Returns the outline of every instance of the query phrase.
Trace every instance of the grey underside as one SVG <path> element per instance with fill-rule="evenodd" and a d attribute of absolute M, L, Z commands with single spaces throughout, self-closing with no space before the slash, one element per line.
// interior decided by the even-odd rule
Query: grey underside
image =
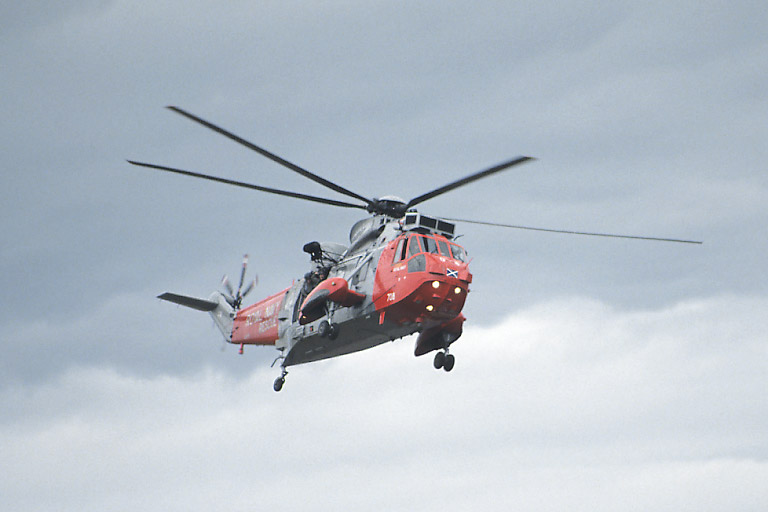
<path fill-rule="evenodd" d="M 318 322 L 304 326 L 294 326 L 293 335 L 298 337 L 307 336 L 296 342 L 288 353 L 282 366 L 291 366 L 325 359 L 364 350 L 389 341 L 393 341 L 404 336 L 414 333 L 417 329 L 416 325 L 396 326 L 391 324 L 379 325 L 377 313 L 362 317 L 351 319 L 337 324 L 340 330 L 337 338 L 333 340 L 327 337 L 322 337 L 316 334 Z"/>

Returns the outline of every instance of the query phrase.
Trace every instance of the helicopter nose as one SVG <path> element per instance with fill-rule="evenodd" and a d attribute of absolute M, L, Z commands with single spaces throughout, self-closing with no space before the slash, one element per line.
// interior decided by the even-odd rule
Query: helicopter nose
<path fill-rule="evenodd" d="M 446 276 L 439 276 L 431 275 L 421 286 L 421 297 L 418 302 L 423 308 L 423 314 L 428 317 L 437 318 L 443 318 L 452 317 L 460 313 L 465 301 L 467 292 L 466 287 L 456 283 L 454 279 L 449 278 Z"/>
<path fill-rule="evenodd" d="M 431 255 L 427 262 L 427 271 L 433 276 L 435 280 L 449 285 L 456 284 L 465 288 L 472 280 L 472 276 L 466 263 L 460 263 L 449 258 L 441 257 L 435 255 Z"/>

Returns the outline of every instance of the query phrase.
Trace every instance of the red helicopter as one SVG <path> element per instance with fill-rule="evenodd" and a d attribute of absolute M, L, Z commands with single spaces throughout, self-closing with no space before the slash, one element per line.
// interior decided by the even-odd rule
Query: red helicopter
<path fill-rule="evenodd" d="M 466 319 L 462 313 L 472 279 L 465 249 L 455 242 L 455 221 L 512 228 L 573 234 L 700 244 L 689 240 L 556 230 L 462 219 L 438 218 L 421 214 L 414 207 L 437 196 L 531 160 L 528 156 L 517 157 L 450 183 L 407 201 L 393 196 L 369 199 L 298 166 L 224 129 L 172 105 L 170 110 L 219 133 L 293 171 L 334 191 L 358 200 L 354 203 L 271 188 L 170 167 L 129 160 L 130 164 L 338 207 L 364 210 L 371 215 L 353 224 L 349 236 L 349 245 L 312 241 L 302 248 L 310 257 L 310 266 L 304 276 L 285 289 L 247 307 L 242 307 L 243 300 L 256 285 L 255 279 L 243 290 L 248 255 L 244 259 L 237 290 L 224 278 L 224 290 L 204 299 L 171 293 L 160 294 L 160 299 L 209 313 L 228 343 L 239 345 L 241 355 L 245 345 L 273 345 L 281 353 L 275 361 L 281 361 L 281 375 L 274 381 L 273 390 L 281 391 L 290 366 L 326 359 L 367 349 L 418 332 L 414 353 L 419 356 L 435 351 L 433 367 L 449 372 L 454 368 L 455 358 L 448 349 L 460 337 Z"/>

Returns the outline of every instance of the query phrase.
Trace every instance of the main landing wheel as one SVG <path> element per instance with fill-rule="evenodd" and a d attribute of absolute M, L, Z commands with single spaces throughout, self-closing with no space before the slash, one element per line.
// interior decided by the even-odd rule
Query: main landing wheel
<path fill-rule="evenodd" d="M 443 367 L 445 362 L 445 353 L 441 351 L 440 351 L 435 354 L 435 355 L 433 363 L 435 368 L 435 369 L 439 369 Z"/>
<path fill-rule="evenodd" d="M 436 353 L 433 362 L 435 369 L 440 369 L 441 367 L 444 371 L 449 372 L 452 370 L 455 364 L 455 358 L 453 355 L 446 352 L 441 351 Z"/>
<path fill-rule="evenodd" d="M 444 359 L 443 368 L 446 372 L 450 372 L 453 368 L 455 363 L 455 357 L 451 354 L 446 354 Z"/>
<path fill-rule="evenodd" d="M 325 337 L 328 336 L 331 330 L 331 326 L 328 321 L 324 320 L 322 321 L 321 321 L 318 327 L 318 333 L 321 337 Z"/>
<path fill-rule="evenodd" d="M 332 340 L 334 340 L 338 337 L 340 329 L 337 324 L 332 324 L 325 320 L 320 322 L 318 329 L 318 334 L 322 337 L 327 337 Z"/>

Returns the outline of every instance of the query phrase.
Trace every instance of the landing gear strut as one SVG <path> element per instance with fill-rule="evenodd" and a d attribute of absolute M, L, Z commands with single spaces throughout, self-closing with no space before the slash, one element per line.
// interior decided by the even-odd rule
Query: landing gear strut
<path fill-rule="evenodd" d="M 275 380 L 273 384 L 273 388 L 275 392 L 279 392 L 282 388 L 285 382 L 285 377 L 288 372 L 283 366 L 281 376 L 276 379 Z"/>
<path fill-rule="evenodd" d="M 442 368 L 444 371 L 449 372 L 453 369 L 455 362 L 455 357 L 447 351 L 449 350 L 445 348 L 445 351 L 438 351 L 435 355 L 433 363 L 436 370 Z"/>
<path fill-rule="evenodd" d="M 338 337 L 340 329 L 338 325 L 329 323 L 327 320 L 323 320 L 318 327 L 318 334 L 322 337 L 327 337 L 332 340 L 334 340 Z"/>

